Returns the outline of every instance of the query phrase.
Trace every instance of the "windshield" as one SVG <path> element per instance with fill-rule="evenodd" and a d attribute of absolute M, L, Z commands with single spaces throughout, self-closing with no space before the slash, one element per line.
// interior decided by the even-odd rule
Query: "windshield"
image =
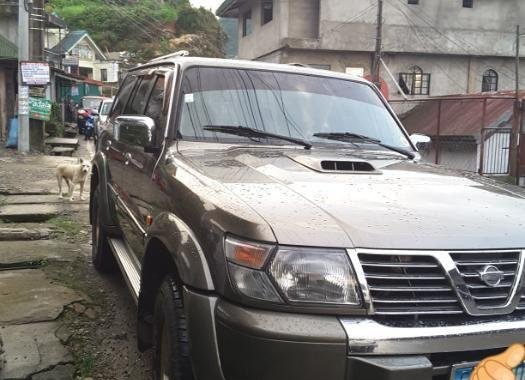
<path fill-rule="evenodd" d="M 108 115 L 111 109 L 112 103 L 113 102 L 104 102 L 101 107 L 99 115 Z"/>
<path fill-rule="evenodd" d="M 93 98 L 83 98 L 82 101 L 82 108 L 92 109 L 97 110 L 100 105 L 100 104 L 102 101 L 101 99 Z"/>
<path fill-rule="evenodd" d="M 289 73 L 223 68 L 194 67 L 187 70 L 183 82 L 183 104 L 179 132 L 179 138 L 190 140 L 222 142 L 247 142 L 254 143 L 253 138 L 230 135 L 204 128 L 211 126 L 242 126 L 280 135 L 303 139 L 316 144 L 342 144 L 342 142 L 313 136 L 320 133 L 342 133 L 346 132 L 364 135 L 393 146 L 410 149 L 410 145 L 401 129 L 371 87 L 365 84 L 342 79 Z M 266 138 L 264 143 L 286 144 L 286 142 Z M 369 144 L 369 142 L 356 140 L 356 144 Z"/>

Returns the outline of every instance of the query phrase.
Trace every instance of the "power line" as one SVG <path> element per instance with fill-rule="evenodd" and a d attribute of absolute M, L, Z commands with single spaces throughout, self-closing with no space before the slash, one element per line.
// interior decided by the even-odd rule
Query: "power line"
<path fill-rule="evenodd" d="M 141 24 L 144 28 L 151 28 L 155 29 L 160 32 L 164 33 L 164 29 L 160 27 L 163 25 L 160 21 L 155 19 L 151 16 L 147 14 L 143 14 L 144 19 L 138 20 L 131 10 L 126 9 L 126 8 L 121 6 L 114 0 L 104 0 L 106 1 L 115 7 L 119 8 L 121 12 L 123 12 L 129 18 L 133 19 L 137 23 Z"/>
<path fill-rule="evenodd" d="M 475 52 L 473 53 L 463 46 L 461 46 L 459 42 L 448 36 L 440 30 L 430 21 L 429 22 L 430 16 L 423 11 L 417 12 L 411 8 L 401 0 L 396 0 L 404 7 L 408 9 L 411 12 L 417 17 L 439 34 L 458 47 L 470 55 L 479 55 Z M 509 79 L 514 81 L 515 78 L 511 75 L 506 74 L 504 71 L 500 71 L 501 74 Z M 470 48 L 476 49 L 476 47 L 465 41 L 459 39 L 463 44 L 471 46 Z M 488 66 L 493 66 L 485 60 L 480 59 L 478 60 Z M 503 65 L 500 70 L 507 70 Z M 446 52 L 440 51 L 445 54 L 449 54 Z M 427 17 L 429 19 L 425 19 L 423 16 Z"/>
<path fill-rule="evenodd" d="M 320 38 L 322 38 L 327 34 L 340 28 L 345 25 L 357 20 L 358 19 L 363 16 L 367 13 L 372 9 L 378 6 L 374 3 L 364 9 L 356 15 L 344 21 L 340 22 L 335 26 L 323 32 L 320 36 Z"/>
<path fill-rule="evenodd" d="M 418 40 L 425 46 L 425 41 L 423 41 L 419 33 L 417 26 L 403 10 L 399 8 L 395 7 L 394 8 L 405 17 L 410 29 L 411 29 Z M 460 92 L 464 91 L 463 87 L 459 86 L 456 79 L 451 77 L 445 69 L 435 61 L 433 61 L 433 64 L 438 67 L 439 70 L 457 87 Z M 437 50 L 441 51 L 440 47 L 436 43 L 433 39 L 425 35 L 428 40 Z"/>
<path fill-rule="evenodd" d="M 113 9 L 123 17 L 129 19 L 131 23 L 139 29 L 143 34 L 152 39 L 156 38 L 146 29 L 138 22 L 132 17 L 123 12 L 122 11 L 119 6 L 115 6 L 114 4 L 109 2 L 109 0 L 103 0 L 107 3 L 106 4 L 113 8 Z"/>
<path fill-rule="evenodd" d="M 156 38 L 152 33 L 151 29 L 151 25 L 146 24 L 144 20 L 140 20 L 133 14 L 125 9 L 125 7 L 119 4 L 114 1 L 108 0 L 104 0 L 106 4 L 111 6 L 114 9 L 122 16 L 130 20 L 134 25 L 139 27 L 142 31 L 147 33 L 151 38 Z"/>

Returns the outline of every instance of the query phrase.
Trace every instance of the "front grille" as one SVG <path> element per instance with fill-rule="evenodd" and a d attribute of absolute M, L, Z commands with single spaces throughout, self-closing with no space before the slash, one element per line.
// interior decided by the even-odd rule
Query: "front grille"
<path fill-rule="evenodd" d="M 517 307 L 516 306 L 516 310 L 525 310 L 525 290 L 524 292 L 521 296 L 520 302 L 519 303 Z"/>
<path fill-rule="evenodd" d="M 378 252 L 359 252 L 358 257 L 361 265 L 369 288 L 371 301 L 376 315 L 394 315 L 403 316 L 426 315 L 455 315 L 464 313 L 461 302 L 454 289 L 456 284 L 452 284 L 438 261 L 439 256 L 406 254 L 384 253 Z M 505 304 L 508 299 L 515 281 L 519 263 L 520 252 L 492 252 L 454 252 L 450 254 L 477 307 L 482 308 L 498 307 Z M 503 278 L 500 283 L 492 287 L 482 281 L 479 273 L 488 266 L 493 266 L 503 273 Z M 525 293 L 517 309 L 525 310 Z M 448 255 L 447 251 L 441 254 Z"/>
<path fill-rule="evenodd" d="M 358 254 L 367 281 L 376 315 L 402 315 L 425 314 L 459 314 L 463 312 L 456 295 L 437 261 L 432 256 L 422 256 L 379 254 Z"/>
<path fill-rule="evenodd" d="M 451 257 L 455 261 L 456 266 L 478 307 L 487 308 L 500 306 L 506 303 L 516 278 L 520 252 L 463 252 L 461 253 L 451 253 Z M 502 271 L 504 276 L 502 281 L 497 285 L 492 287 L 485 284 L 480 278 L 479 273 L 489 266 L 493 266 Z"/>

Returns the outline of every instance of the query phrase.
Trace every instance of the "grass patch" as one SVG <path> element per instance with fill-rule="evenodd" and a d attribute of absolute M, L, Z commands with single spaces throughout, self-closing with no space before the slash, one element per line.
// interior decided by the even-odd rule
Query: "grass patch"
<path fill-rule="evenodd" d="M 80 354 L 74 355 L 74 364 L 76 369 L 76 373 L 82 378 L 91 376 L 94 366 L 95 362 L 95 358 L 91 354 L 87 353 Z"/>
<path fill-rule="evenodd" d="M 63 216 L 58 216 L 47 221 L 54 227 L 54 234 L 56 238 L 67 240 L 75 240 L 79 238 L 81 234 L 83 227 L 80 223 L 67 217 Z"/>

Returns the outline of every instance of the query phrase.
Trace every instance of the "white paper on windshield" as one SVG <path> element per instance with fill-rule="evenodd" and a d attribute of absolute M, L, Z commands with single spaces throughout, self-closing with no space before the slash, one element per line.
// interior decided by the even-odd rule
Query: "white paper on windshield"
<path fill-rule="evenodd" d="M 193 103 L 194 101 L 194 94 L 192 93 L 188 94 L 185 94 L 185 103 Z"/>

